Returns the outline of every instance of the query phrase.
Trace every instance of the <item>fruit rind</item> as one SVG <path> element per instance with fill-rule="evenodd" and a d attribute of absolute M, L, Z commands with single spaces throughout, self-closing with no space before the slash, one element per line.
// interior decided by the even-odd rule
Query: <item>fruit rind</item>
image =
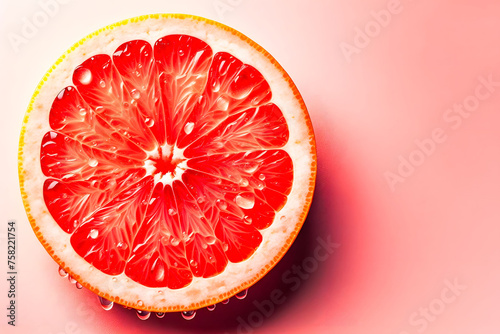
<path fill-rule="evenodd" d="M 38 85 L 32 97 L 24 120 L 19 143 L 18 166 L 21 194 L 29 221 L 37 237 L 51 257 L 75 279 L 88 289 L 105 298 L 129 307 L 158 312 L 169 312 L 195 309 L 219 302 L 252 285 L 260 279 L 280 260 L 296 237 L 305 219 L 312 200 L 316 174 L 316 157 L 314 137 L 311 121 L 304 103 L 296 87 L 288 75 L 272 56 L 261 47 L 244 35 L 220 23 L 195 16 L 179 14 L 154 14 L 124 20 L 94 32 L 75 44 L 55 62 Z M 261 231 L 263 239 L 260 249 L 249 260 L 238 263 L 230 263 L 223 273 L 208 279 L 196 278 L 187 287 L 176 290 L 148 288 L 134 282 L 125 275 L 111 276 L 101 273 L 74 252 L 69 241 L 70 235 L 63 232 L 49 214 L 43 202 L 43 181 L 45 177 L 41 171 L 39 159 L 39 145 L 44 134 L 49 130 L 48 112 L 54 98 L 62 87 L 72 85 L 71 78 L 73 69 L 85 59 L 95 54 L 104 53 L 111 55 L 120 44 L 131 39 L 143 39 L 153 44 L 159 38 L 172 33 L 188 34 L 203 39 L 212 47 L 214 52 L 223 51 L 229 52 L 244 62 L 254 66 L 263 74 L 271 87 L 273 95 L 272 101 L 282 109 L 290 130 L 290 139 L 283 149 L 289 153 L 294 163 L 294 177 L 292 191 L 284 208 L 277 214 L 271 227 Z"/>

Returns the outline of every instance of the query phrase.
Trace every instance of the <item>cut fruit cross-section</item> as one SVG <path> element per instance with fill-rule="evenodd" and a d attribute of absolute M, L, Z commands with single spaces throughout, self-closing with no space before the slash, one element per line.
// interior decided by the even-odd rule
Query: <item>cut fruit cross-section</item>
<path fill-rule="evenodd" d="M 219 302 L 246 289 L 260 279 L 280 260 L 299 232 L 311 203 L 316 171 L 314 134 L 306 108 L 295 86 L 287 74 L 267 52 L 239 32 L 210 20 L 184 15 L 153 15 L 127 20 L 105 28 L 79 42 L 58 60 L 37 88 L 29 107 L 21 134 L 19 154 L 19 175 L 25 208 L 37 237 L 54 260 L 79 283 L 104 298 L 136 309 L 159 312 L 188 311 Z"/>

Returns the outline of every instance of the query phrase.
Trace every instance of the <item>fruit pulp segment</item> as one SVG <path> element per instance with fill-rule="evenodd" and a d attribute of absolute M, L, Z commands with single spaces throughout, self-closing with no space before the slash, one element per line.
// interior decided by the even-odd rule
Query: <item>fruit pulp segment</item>
<path fill-rule="evenodd" d="M 40 154 L 42 171 L 47 177 L 44 186 L 44 200 L 51 215 L 64 231 L 71 234 L 71 243 L 76 252 L 96 268 L 109 275 L 125 274 L 135 281 L 149 287 L 181 288 L 188 285 L 194 277 L 212 277 L 224 271 L 229 262 L 237 263 L 249 258 L 262 242 L 261 230 L 271 225 L 277 212 L 284 206 L 291 191 L 293 179 L 293 163 L 287 152 L 281 149 L 289 140 L 288 126 L 280 108 L 271 102 L 272 96 L 270 86 L 259 71 L 226 52 L 213 53 L 209 45 L 199 39 L 185 35 L 170 35 L 159 39 L 153 47 L 147 41 L 135 40 L 124 43 L 111 55 L 101 54 L 90 57 L 73 71 L 73 86 L 65 87 L 55 98 L 50 111 L 50 131 L 43 137 Z"/>

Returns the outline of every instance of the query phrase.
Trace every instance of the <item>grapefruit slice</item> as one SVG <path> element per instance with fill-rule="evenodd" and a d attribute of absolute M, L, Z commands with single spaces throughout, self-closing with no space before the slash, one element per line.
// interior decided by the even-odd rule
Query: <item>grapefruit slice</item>
<path fill-rule="evenodd" d="M 316 159 L 313 129 L 303 100 L 289 76 L 269 53 L 241 33 L 219 23 L 194 16 L 173 14 L 144 16 L 123 21 L 95 32 L 77 43 L 54 64 L 36 89 L 24 120 L 19 147 L 19 173 L 22 196 L 29 220 L 37 237 L 50 256 L 75 280 L 101 297 L 137 310 L 163 312 L 193 310 L 222 301 L 244 290 L 262 278 L 283 256 L 299 232 L 311 203 L 316 173 Z"/>

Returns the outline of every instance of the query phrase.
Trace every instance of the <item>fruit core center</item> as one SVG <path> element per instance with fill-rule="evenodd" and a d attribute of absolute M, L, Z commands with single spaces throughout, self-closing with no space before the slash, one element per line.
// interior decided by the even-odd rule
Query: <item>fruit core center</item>
<path fill-rule="evenodd" d="M 148 174 L 154 176 L 156 183 L 161 182 L 165 184 L 171 184 L 174 179 L 179 179 L 186 167 L 186 160 L 183 155 L 182 150 L 174 146 L 164 145 L 159 147 L 155 150 L 149 153 L 149 157 L 145 162 L 145 167 Z"/>

